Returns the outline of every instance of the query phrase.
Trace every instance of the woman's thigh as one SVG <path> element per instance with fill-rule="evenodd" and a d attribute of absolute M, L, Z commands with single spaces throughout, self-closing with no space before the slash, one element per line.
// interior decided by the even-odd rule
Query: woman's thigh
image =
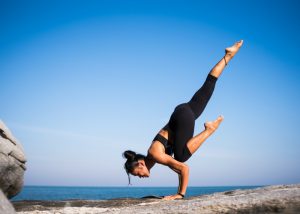
<path fill-rule="evenodd" d="M 173 136 L 173 142 L 174 158 L 179 161 L 184 162 L 189 158 L 190 158 L 191 154 L 188 149 L 186 143 L 193 137 L 194 131 L 195 121 L 195 117 L 193 112 L 188 104 L 184 103 L 176 107 L 171 117 L 169 122 L 169 126 L 172 132 Z"/>

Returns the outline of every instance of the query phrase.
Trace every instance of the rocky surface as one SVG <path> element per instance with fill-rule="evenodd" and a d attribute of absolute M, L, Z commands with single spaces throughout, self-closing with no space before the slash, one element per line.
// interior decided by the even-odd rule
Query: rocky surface
<path fill-rule="evenodd" d="M 22 188 L 23 184 L 24 171 L 26 170 L 25 164 L 26 160 L 24 152 L 22 147 L 3 122 L 0 119 L 0 188 L 7 197 L 11 198 L 20 192 Z"/>
<path fill-rule="evenodd" d="M 13 207 L 6 197 L 0 189 L 0 213 L 3 214 L 14 214 L 15 212 L 14 208 Z"/>
<path fill-rule="evenodd" d="M 248 190 L 238 190 L 192 197 L 182 200 L 166 201 L 158 199 L 122 199 L 114 200 L 92 201 L 82 201 L 78 200 L 70 201 L 28 201 L 14 202 L 13 204 L 18 213 L 23 214 L 47 214 L 54 213 L 58 214 L 95 213 L 126 213 L 130 214 L 135 213 L 156 213 L 190 213 L 246 213 L 300 213 L 300 184 L 296 184 L 292 185 L 286 185 L 270 186 Z"/>

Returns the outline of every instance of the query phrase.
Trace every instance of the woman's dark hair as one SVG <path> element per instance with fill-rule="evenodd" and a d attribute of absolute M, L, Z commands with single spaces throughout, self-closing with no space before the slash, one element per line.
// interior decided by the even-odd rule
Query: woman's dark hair
<path fill-rule="evenodd" d="M 135 152 L 128 150 L 123 153 L 123 157 L 127 159 L 127 160 L 124 165 L 124 167 L 128 176 L 129 184 L 130 186 L 130 175 L 129 175 L 134 169 L 138 162 L 138 160 L 144 160 L 146 157 L 144 155 L 135 153 Z"/>

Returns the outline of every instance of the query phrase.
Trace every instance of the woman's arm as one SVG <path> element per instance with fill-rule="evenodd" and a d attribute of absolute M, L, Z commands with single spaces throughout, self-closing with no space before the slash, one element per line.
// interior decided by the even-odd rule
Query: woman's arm
<path fill-rule="evenodd" d="M 171 200 L 179 198 L 179 199 L 183 197 L 179 194 L 185 195 L 188 184 L 189 174 L 189 168 L 187 165 L 176 160 L 170 156 L 166 154 L 160 154 L 156 156 L 158 157 L 152 157 L 159 163 L 168 166 L 177 173 L 178 173 L 179 179 L 178 193 L 174 195 L 169 196 L 165 196 L 164 199 L 169 200 Z"/>

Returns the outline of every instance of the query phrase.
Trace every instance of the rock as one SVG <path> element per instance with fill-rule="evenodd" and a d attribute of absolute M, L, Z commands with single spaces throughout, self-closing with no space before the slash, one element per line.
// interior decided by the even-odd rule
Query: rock
<path fill-rule="evenodd" d="M 267 186 L 255 189 L 241 190 L 236 190 L 192 197 L 188 197 L 183 200 L 166 201 L 159 199 L 130 199 L 94 200 L 46 201 L 16 201 L 12 203 L 19 214 L 50 214 L 54 213 L 59 214 L 72 213 L 76 214 L 85 213 L 96 214 L 100 213 L 111 214 L 130 214 L 134 213 L 145 214 L 176 214 L 180 213 L 195 214 L 203 213 L 208 214 L 239 214 L 243 213 L 262 214 L 268 213 L 269 214 L 280 213 L 285 214 L 300 213 L 300 184 L 286 185 Z"/>
<path fill-rule="evenodd" d="M 0 188 L 7 197 L 11 198 L 16 195 L 21 191 L 23 184 L 24 171 L 26 170 L 25 164 L 26 162 L 26 158 L 23 149 L 21 145 L 2 121 L 0 119 Z"/>
<path fill-rule="evenodd" d="M 0 189 L 0 213 L 3 214 L 1 213 L 6 214 L 12 214 L 16 213 L 13 207 L 6 197 Z"/>

